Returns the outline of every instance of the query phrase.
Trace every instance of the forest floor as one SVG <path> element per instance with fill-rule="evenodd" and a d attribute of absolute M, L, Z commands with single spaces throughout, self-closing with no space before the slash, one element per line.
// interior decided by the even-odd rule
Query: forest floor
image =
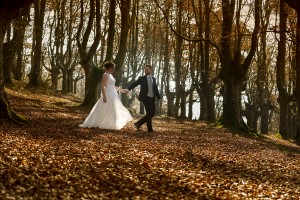
<path fill-rule="evenodd" d="M 72 95 L 51 95 L 39 90 L 29 90 L 15 86 L 6 89 L 9 101 L 14 109 L 28 119 L 30 123 L 28 126 L 20 126 L 3 119 L 0 120 L 0 199 L 300 199 L 300 147 L 291 141 L 282 140 L 273 136 L 259 137 L 251 137 L 236 133 L 221 127 L 211 127 L 206 122 L 173 119 L 157 116 L 154 120 L 155 133 L 148 134 L 144 126 L 139 134 L 131 122 L 120 131 L 102 130 L 97 128 L 87 129 L 78 126 L 86 117 L 90 110 L 78 106 L 81 99 Z"/>

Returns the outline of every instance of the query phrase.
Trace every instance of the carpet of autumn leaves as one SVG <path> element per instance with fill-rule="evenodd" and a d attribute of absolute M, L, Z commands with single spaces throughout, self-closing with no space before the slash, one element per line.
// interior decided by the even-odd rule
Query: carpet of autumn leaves
<path fill-rule="evenodd" d="M 80 99 L 70 95 L 47 95 L 44 91 L 34 90 L 26 90 L 21 87 L 6 88 L 10 102 L 13 108 L 28 119 L 30 124 L 24 128 L 1 118 L 0 123 L 0 199 L 296 199 L 300 198 L 300 147 L 292 142 L 281 140 L 271 136 L 254 138 L 232 132 L 224 128 L 211 127 L 204 122 L 164 118 L 157 116 L 154 120 L 155 133 L 148 134 L 144 126 L 140 133 L 136 132 L 132 121 L 124 129 L 117 131 L 81 128 L 77 126 L 87 117 L 89 109 L 78 107 Z"/>

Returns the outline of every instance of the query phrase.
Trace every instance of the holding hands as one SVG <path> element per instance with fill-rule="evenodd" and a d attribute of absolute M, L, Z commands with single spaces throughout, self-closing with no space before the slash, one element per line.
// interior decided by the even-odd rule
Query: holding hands
<path fill-rule="evenodd" d="M 128 89 L 122 89 L 122 87 L 120 86 L 115 88 L 117 89 L 116 90 L 119 92 L 127 94 L 129 91 Z"/>
<path fill-rule="evenodd" d="M 126 94 L 130 91 L 127 89 L 122 89 L 123 93 L 127 93 Z"/>

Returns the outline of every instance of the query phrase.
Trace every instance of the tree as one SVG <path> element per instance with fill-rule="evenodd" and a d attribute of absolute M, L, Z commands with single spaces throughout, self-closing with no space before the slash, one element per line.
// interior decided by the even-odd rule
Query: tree
<path fill-rule="evenodd" d="M 181 111 L 180 116 L 183 117 L 185 116 L 185 102 L 186 100 L 184 84 L 182 79 L 183 73 L 182 68 L 182 64 L 183 44 L 183 40 L 182 38 L 177 36 L 175 39 L 175 50 L 174 54 L 175 70 L 175 86 L 176 92 L 175 90 L 176 95 L 175 102 L 175 116 L 179 117 L 179 109 L 182 108 Z M 176 32 L 181 35 L 183 30 L 182 24 L 183 12 L 183 2 L 182 0 L 178 0 L 176 1 L 178 10 L 177 13 L 176 28 Z"/>
<path fill-rule="evenodd" d="M 11 107 L 9 101 L 8 101 L 4 86 L 4 82 L 3 69 L 4 69 L 3 62 L 3 46 L 4 42 L 5 32 L 7 28 L 13 19 L 17 18 L 20 15 L 25 15 L 29 13 L 23 12 L 21 11 L 30 10 L 27 8 L 31 5 L 30 4 L 34 2 L 34 0 L 25 0 L 21 1 L 15 0 L 2 0 L 0 4 L 0 116 L 11 120 L 19 124 L 26 124 L 26 120 L 15 112 Z"/>
<path fill-rule="evenodd" d="M 14 35 L 16 35 L 16 59 L 15 68 L 13 65 L 12 73 L 13 71 L 14 79 L 21 81 L 19 80 L 21 80 L 24 73 L 23 57 L 23 53 L 24 49 L 23 48 L 24 42 L 25 30 L 26 26 L 28 26 L 30 20 L 29 15 L 30 17 L 29 11 L 30 13 L 30 7 L 27 7 L 28 11 L 25 12 L 29 13 L 23 16 L 20 16 L 17 18 L 13 20 Z"/>
<path fill-rule="evenodd" d="M 4 56 L 3 60 L 4 66 L 4 80 L 6 85 L 12 84 L 11 73 L 14 57 L 16 50 L 16 38 L 17 38 L 16 34 L 14 34 L 12 40 L 10 37 L 11 29 L 9 25 L 7 32 L 7 42 L 4 43 L 4 53 L 3 51 Z"/>
<path fill-rule="evenodd" d="M 250 69 L 246 79 L 245 102 L 245 107 L 243 113 L 247 120 L 247 125 L 252 129 L 257 131 L 260 126 L 260 134 L 268 134 L 269 130 L 270 111 L 273 107 L 271 101 L 271 91 L 274 90 L 270 75 L 273 69 L 272 66 L 272 61 L 271 61 L 274 49 L 276 49 L 276 43 L 269 43 L 268 38 L 272 35 L 268 30 L 270 26 L 270 20 L 272 17 L 272 12 L 278 7 L 277 4 L 268 1 L 264 1 L 264 5 L 260 7 L 261 19 L 261 29 L 259 37 L 259 45 L 258 47 Z M 260 118 L 260 124 L 258 123 Z"/>
<path fill-rule="evenodd" d="M 117 83 L 118 84 L 121 80 L 123 76 L 124 68 L 123 64 L 124 64 L 125 57 L 127 52 L 127 48 L 128 36 L 130 25 L 130 10 L 131 0 L 121 0 L 120 8 L 121 12 L 121 26 L 120 39 L 118 48 L 118 52 L 114 61 L 116 65 L 116 71 L 115 76 Z"/>
<path fill-rule="evenodd" d="M 212 71 L 210 65 L 210 46 L 209 42 L 210 36 L 210 30 L 211 22 L 210 24 L 211 3 L 214 1 L 204 1 L 205 14 L 204 17 L 205 24 L 204 27 L 204 37 L 206 40 L 201 42 L 200 45 L 199 52 L 200 50 L 201 60 L 201 64 L 200 68 L 201 78 L 200 86 L 203 100 L 201 100 L 201 102 L 205 102 L 205 108 L 202 110 L 205 110 L 205 116 L 204 116 L 206 120 L 210 122 L 214 122 L 216 119 L 215 113 L 214 90 L 214 81 L 212 81 L 216 79 L 210 79 L 210 76 L 213 76 Z M 198 21 L 199 27 L 198 31 L 199 35 L 203 34 L 202 32 L 203 26 L 202 22 Z"/>
<path fill-rule="evenodd" d="M 34 3 L 34 31 L 34 35 L 32 43 L 33 59 L 33 64 L 29 77 L 29 81 L 28 85 L 34 87 L 39 87 L 40 83 L 41 73 L 41 66 L 42 48 L 43 28 L 44 23 L 44 19 L 46 4 L 46 0 L 36 0 Z"/>
<path fill-rule="evenodd" d="M 255 16 L 254 18 L 255 20 L 254 28 L 252 33 L 251 42 L 251 46 L 247 56 L 242 63 L 242 53 L 241 49 L 242 41 L 242 36 L 240 28 L 240 24 L 241 0 L 238 1 L 235 17 L 234 16 L 235 6 L 236 1 L 222 0 L 222 8 L 223 22 L 222 26 L 221 49 L 221 66 L 220 77 L 223 82 L 224 93 L 223 91 L 223 112 L 222 116 L 220 120 L 221 124 L 234 128 L 241 129 L 239 130 L 249 131 L 248 127 L 247 127 L 242 118 L 242 112 L 241 97 L 242 89 L 246 76 L 247 72 L 249 68 L 253 57 L 254 57 L 258 41 L 258 36 L 260 20 L 260 12 L 259 14 L 260 0 L 255 0 L 254 8 Z M 232 39 L 233 31 L 234 19 L 236 19 L 236 25 L 235 23 L 237 34 L 238 34 L 233 49 L 233 43 Z"/>
<path fill-rule="evenodd" d="M 171 91 L 170 88 L 170 78 L 172 74 L 170 68 L 170 56 L 171 52 L 170 47 L 170 37 L 169 29 L 167 24 L 166 23 L 163 29 L 165 30 L 163 35 L 164 39 L 163 41 L 164 43 L 163 48 L 164 46 L 164 58 L 163 63 L 164 67 L 163 70 L 162 79 L 165 83 L 165 87 L 164 89 L 167 100 L 167 116 L 172 117 L 176 116 L 175 115 L 174 101 L 175 99 L 175 91 Z M 165 12 L 167 16 L 168 17 L 169 17 L 170 9 L 171 5 L 169 4 L 168 4 Z"/>
<path fill-rule="evenodd" d="M 285 59 L 286 55 L 286 44 L 287 38 L 286 34 L 287 24 L 287 20 L 288 14 L 287 7 L 283 0 L 280 0 L 280 20 L 279 29 L 280 37 L 278 47 L 278 53 L 276 66 L 277 72 L 277 87 L 279 92 L 278 101 L 280 108 L 279 132 L 283 138 L 287 138 L 288 136 L 288 124 L 289 126 L 288 119 L 288 108 L 291 101 L 292 103 L 292 95 L 290 95 L 286 88 L 286 67 L 285 69 L 286 63 Z"/>
<path fill-rule="evenodd" d="M 267 29 L 269 25 L 271 10 L 272 12 L 270 3 L 267 0 L 265 6 L 263 6 L 265 9 L 265 14 L 261 19 L 261 25 L 262 29 L 261 30 L 260 47 L 261 51 L 257 52 L 261 55 L 256 56 L 258 57 L 258 63 L 257 78 L 256 83 L 258 91 L 258 105 L 260 108 L 260 115 L 261 119 L 260 132 L 262 134 L 267 134 L 268 132 L 268 127 L 269 121 L 268 123 L 269 115 L 269 110 L 271 106 L 270 97 L 270 93 L 268 87 L 269 83 L 267 77 L 268 73 L 267 72 L 267 38 Z"/>
<path fill-rule="evenodd" d="M 57 3 L 54 8 L 54 16 L 49 15 L 47 19 L 46 20 L 49 24 L 49 37 L 47 47 L 49 59 L 50 67 L 47 67 L 46 63 L 44 66 L 46 70 L 50 73 L 51 79 L 51 87 L 53 90 L 57 90 L 58 82 L 58 77 L 60 73 L 59 63 L 60 53 L 60 48 L 62 41 L 60 31 L 62 27 L 61 22 L 60 13 L 60 9 L 58 8 L 62 5 L 59 3 Z M 53 36 L 54 38 L 54 43 L 53 40 Z"/>
<path fill-rule="evenodd" d="M 86 78 L 85 91 L 85 95 L 84 100 L 81 105 L 84 106 L 93 106 L 97 100 L 97 87 L 101 79 L 103 72 L 103 70 L 97 67 L 97 66 L 93 61 L 93 56 L 95 55 L 100 39 L 100 0 L 96 0 L 96 6 L 94 0 L 90 0 L 89 7 L 90 5 L 90 10 L 89 17 L 86 29 L 81 37 L 84 21 L 84 4 L 83 0 L 81 0 L 80 3 L 81 6 L 80 23 L 76 36 L 77 45 L 80 57 L 80 63 L 84 70 Z M 96 34 L 94 39 L 91 45 L 89 47 L 88 44 L 89 38 L 91 33 L 95 17 L 97 22 L 95 23 L 96 29 Z"/>
<path fill-rule="evenodd" d="M 74 10 L 73 1 L 69 1 L 69 6 L 67 6 L 67 0 L 62 1 L 57 3 L 54 8 L 54 19 L 52 19 L 52 23 L 50 25 L 49 44 L 47 45 L 49 49 L 51 68 L 52 69 L 48 68 L 48 70 L 51 74 L 52 84 L 52 88 L 56 90 L 58 82 L 58 76 L 61 70 L 62 74 L 62 92 L 69 92 L 73 91 L 73 74 L 75 67 L 78 63 L 78 54 L 75 48 L 74 40 L 75 36 L 74 31 L 74 15 L 77 13 Z M 69 18 L 67 18 L 66 14 L 69 14 Z M 54 42 L 51 40 L 54 36 Z"/>
<path fill-rule="evenodd" d="M 126 71 L 124 72 L 128 75 L 123 77 L 122 78 L 122 83 L 123 83 L 122 87 L 126 87 L 136 80 L 139 70 L 138 72 L 139 66 L 138 68 L 139 55 L 137 54 L 141 53 L 138 51 L 139 45 L 139 18 L 138 20 L 139 12 L 139 6 L 140 0 L 133 0 L 132 3 L 132 12 L 130 24 L 129 35 L 128 54 L 127 59 L 128 57 L 127 66 L 128 66 Z M 131 93 L 134 94 L 130 96 L 126 94 L 122 94 L 121 99 L 122 97 L 122 102 L 125 106 L 132 107 L 133 103 L 135 99 L 136 95 L 135 93 Z M 144 108 L 142 104 L 140 104 L 140 112 L 144 112 Z"/>
<path fill-rule="evenodd" d="M 111 61 L 113 58 L 113 48 L 115 32 L 115 28 L 116 12 L 115 13 L 116 7 L 116 0 L 112 0 L 110 1 L 109 14 L 109 24 L 107 40 L 107 49 L 106 54 L 105 61 Z"/>
<path fill-rule="evenodd" d="M 297 140 L 299 140 L 300 141 L 300 100 L 300 2 L 296 0 L 284 0 L 285 4 L 286 3 L 297 12 L 297 22 L 296 41 L 295 39 L 296 47 L 296 88 L 296 92 L 295 90 L 296 98 L 296 102 L 298 107 L 297 111 L 298 109 L 297 117 L 298 115 L 297 130 Z"/>
<path fill-rule="evenodd" d="M 158 6 L 163 13 L 167 23 L 172 31 L 176 35 L 175 40 L 177 41 L 169 44 L 175 43 L 174 61 L 175 63 L 175 74 L 170 71 L 170 75 L 175 76 L 176 92 L 176 96 L 175 107 L 173 102 L 174 98 L 172 92 L 169 91 L 169 86 L 165 88 L 167 97 L 173 100 L 167 104 L 174 108 L 174 113 L 177 117 L 178 115 L 179 108 L 181 112 L 181 116 L 185 116 L 185 106 L 187 95 L 189 93 L 191 105 L 194 101 L 191 96 L 194 89 L 196 89 L 200 97 L 201 106 L 200 119 L 211 121 L 215 121 L 214 89 L 217 78 L 213 78 L 212 71 L 214 65 L 210 61 L 210 53 L 211 55 L 210 45 L 216 48 L 219 54 L 219 47 L 210 38 L 211 33 L 210 15 L 212 12 L 211 8 L 213 4 L 213 1 L 205 1 L 205 21 L 203 18 L 203 4 L 201 0 L 197 1 L 197 5 L 195 1 L 191 1 L 194 16 L 190 18 L 190 1 L 180 7 L 180 1 L 177 1 L 177 8 L 180 9 L 175 17 L 176 22 L 180 21 L 182 22 L 176 24 L 174 29 L 171 21 L 172 17 L 169 16 L 168 12 L 169 8 L 163 9 L 160 5 L 157 0 L 155 0 L 156 5 Z M 182 47 L 180 54 L 178 54 L 177 48 L 178 50 L 180 40 L 182 40 Z M 192 29 L 187 32 L 182 28 L 187 26 Z M 198 49 L 195 49 L 197 45 L 191 45 L 193 43 L 198 43 Z M 186 45 L 183 41 L 188 41 L 190 45 Z M 185 65 L 189 66 L 189 71 L 187 71 Z M 186 91 L 188 85 L 193 85 Z M 177 77 L 180 73 L 180 82 L 178 82 L 179 78 Z M 191 79 L 192 79 L 191 83 L 185 81 Z M 188 55 L 189 60 L 184 59 Z M 196 22 L 196 27 L 192 22 Z M 186 76 L 189 72 L 190 77 Z M 183 35 L 188 34 L 188 37 Z M 187 50 L 186 46 L 190 47 Z M 170 110 L 168 105 L 168 112 Z M 165 6 L 168 3 L 164 3 Z M 187 54 L 186 51 L 190 52 Z M 195 52 L 193 56 L 193 51 Z"/>

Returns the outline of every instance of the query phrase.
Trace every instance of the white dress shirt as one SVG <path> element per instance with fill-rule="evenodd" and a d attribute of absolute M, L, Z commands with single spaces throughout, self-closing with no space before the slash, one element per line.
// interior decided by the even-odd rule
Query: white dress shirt
<path fill-rule="evenodd" d="M 147 76 L 148 90 L 147 96 L 152 97 L 154 96 L 153 85 L 153 78 L 151 76 Z"/>

